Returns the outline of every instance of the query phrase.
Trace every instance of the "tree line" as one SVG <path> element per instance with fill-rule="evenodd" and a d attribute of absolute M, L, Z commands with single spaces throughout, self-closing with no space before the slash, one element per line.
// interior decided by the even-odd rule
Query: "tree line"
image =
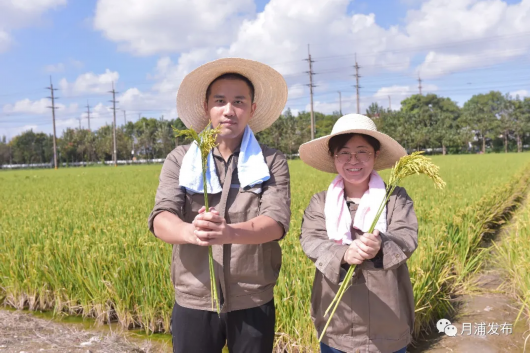
<path fill-rule="evenodd" d="M 497 91 L 492 91 L 486 94 L 473 95 L 461 108 L 449 98 L 434 94 L 414 95 L 402 101 L 400 110 L 389 110 L 375 103 L 369 106 L 365 114 L 373 119 L 379 130 L 393 137 L 409 151 L 420 150 L 441 154 L 454 153 L 521 152 L 530 142 L 530 98 L 512 97 Z M 118 160 L 163 158 L 178 145 L 190 143 L 186 140 L 174 138 L 173 127 L 183 130 L 184 126 L 180 119 L 170 120 L 143 117 L 137 121 L 117 127 L 116 134 Z M 57 140 L 58 163 L 112 161 L 113 141 L 112 125 L 106 125 L 95 131 L 67 128 Z M 300 112 L 295 116 L 288 108 L 271 127 L 255 135 L 259 141 L 281 151 L 291 157 L 295 156 L 300 145 L 310 139 L 310 112 Z M 53 159 L 53 135 L 28 130 L 7 142 L 5 135 L 0 141 L 0 164 L 18 164 L 51 163 Z M 315 111 L 315 138 L 328 135 L 340 114 L 336 112 L 326 115 Z"/>

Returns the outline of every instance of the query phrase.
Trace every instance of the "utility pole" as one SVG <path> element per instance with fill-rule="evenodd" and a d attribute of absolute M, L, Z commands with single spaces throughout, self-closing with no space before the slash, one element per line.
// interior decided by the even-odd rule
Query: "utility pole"
<path fill-rule="evenodd" d="M 79 130 L 81 130 L 81 123 L 82 117 L 80 117 L 78 118 L 79 122 Z"/>
<path fill-rule="evenodd" d="M 124 125 L 128 124 L 127 123 L 126 116 L 126 112 L 127 111 L 123 110 L 124 116 Z"/>
<path fill-rule="evenodd" d="M 315 61 L 312 61 L 310 51 L 310 46 L 308 43 L 308 59 L 305 60 L 309 62 L 309 77 L 310 81 L 309 85 L 310 89 L 310 96 L 311 116 L 311 140 L 313 140 L 314 139 L 315 129 L 314 112 L 313 107 L 313 78 L 312 63 Z"/>
<path fill-rule="evenodd" d="M 46 97 L 51 99 L 51 103 L 52 105 L 47 107 L 52 109 L 53 129 L 53 141 L 54 163 L 54 169 L 57 169 L 58 165 L 57 164 L 57 156 L 56 139 L 56 135 L 55 114 L 55 110 L 58 109 L 55 105 L 55 99 L 59 98 L 54 96 L 54 91 L 59 90 L 53 88 L 52 79 L 50 75 L 50 87 L 46 87 L 46 89 L 49 89 L 51 93 L 51 97 Z"/>
<path fill-rule="evenodd" d="M 86 105 L 87 111 L 88 126 L 88 130 L 91 131 L 90 124 L 90 107 L 87 100 L 87 107 Z"/>
<path fill-rule="evenodd" d="M 117 101 L 115 99 L 115 94 L 117 93 L 114 88 L 114 82 L 112 82 L 112 91 L 109 91 L 109 93 L 112 93 L 113 98 L 110 102 L 114 103 L 113 104 L 113 108 L 111 108 L 113 111 L 113 159 L 114 165 L 116 168 L 117 164 L 117 156 L 116 135 L 116 105 Z"/>
<path fill-rule="evenodd" d="M 420 76 L 418 76 L 419 88 L 419 94 L 422 95 L 422 81 Z"/>
<path fill-rule="evenodd" d="M 339 95 L 339 113 L 342 117 L 342 104 L 341 95 L 341 91 L 338 91 Z"/>
<path fill-rule="evenodd" d="M 361 88 L 359 85 L 359 79 L 361 76 L 359 75 L 359 71 L 360 67 L 357 62 L 356 53 L 355 55 L 355 66 L 354 66 L 356 71 L 355 75 L 354 75 L 356 79 L 356 85 L 353 87 L 356 87 L 356 96 L 357 110 L 357 114 L 360 114 L 360 103 L 359 99 L 360 99 L 359 93 L 359 89 Z"/>
<path fill-rule="evenodd" d="M 389 110 L 391 110 L 391 97 L 392 96 L 388 95 L 389 103 Z"/>

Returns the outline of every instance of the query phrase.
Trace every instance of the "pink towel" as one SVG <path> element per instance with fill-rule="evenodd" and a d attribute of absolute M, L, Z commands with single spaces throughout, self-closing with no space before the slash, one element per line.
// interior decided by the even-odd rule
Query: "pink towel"
<path fill-rule="evenodd" d="M 324 210 L 326 221 L 326 228 L 329 238 L 340 244 L 351 244 L 352 240 L 351 228 L 352 224 L 351 214 L 347 206 L 344 194 L 344 179 L 338 174 L 328 188 Z M 386 196 L 386 190 L 384 182 L 376 171 L 372 171 L 369 183 L 369 188 L 362 197 L 353 222 L 354 227 L 364 232 L 368 231 L 374 219 L 381 204 L 384 200 Z M 386 217 L 386 205 L 377 223 L 375 228 L 381 232 L 386 232 L 387 228 Z"/>

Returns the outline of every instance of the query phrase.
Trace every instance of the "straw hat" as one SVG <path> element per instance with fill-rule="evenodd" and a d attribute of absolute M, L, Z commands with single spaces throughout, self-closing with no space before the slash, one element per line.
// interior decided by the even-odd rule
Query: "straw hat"
<path fill-rule="evenodd" d="M 375 123 L 368 117 L 358 114 L 351 114 L 340 117 L 334 125 L 330 135 L 318 138 L 306 143 L 302 144 L 299 149 L 300 157 L 305 163 L 319 170 L 331 173 L 338 173 L 335 167 L 334 158 L 329 155 L 329 141 L 332 137 L 343 134 L 356 133 L 368 135 L 375 138 L 379 141 L 381 146 L 379 154 L 375 161 L 374 170 L 380 170 L 390 168 L 403 156 L 407 155 L 406 151 L 399 143 L 389 136 L 383 133 L 377 131 Z"/>
<path fill-rule="evenodd" d="M 267 65 L 255 61 L 239 58 L 223 58 L 204 64 L 188 74 L 182 82 L 177 94 L 177 111 L 179 117 L 188 128 L 192 127 L 198 131 L 202 131 L 207 125 L 210 120 L 204 110 L 204 103 L 207 89 L 211 82 L 221 75 L 228 73 L 236 73 L 244 76 L 250 80 L 255 88 L 254 101 L 257 105 L 255 113 L 249 122 L 250 127 L 254 133 L 264 130 L 271 125 L 278 119 L 286 104 L 288 92 L 287 84 L 281 74 Z"/>

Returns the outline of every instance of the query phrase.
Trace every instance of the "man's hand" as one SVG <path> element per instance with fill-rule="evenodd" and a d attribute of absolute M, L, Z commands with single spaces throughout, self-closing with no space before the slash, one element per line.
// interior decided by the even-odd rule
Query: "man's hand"
<path fill-rule="evenodd" d="M 219 212 L 212 207 L 209 212 L 205 212 L 205 208 L 204 206 L 199 210 L 199 214 L 195 218 L 192 224 L 195 228 L 194 234 L 196 238 L 194 244 L 204 246 L 228 244 L 232 242 L 233 235 L 232 228 L 227 224 L 225 219 L 220 216 Z"/>
<path fill-rule="evenodd" d="M 344 256 L 344 261 L 352 265 L 360 265 L 364 260 L 368 260 L 374 258 L 380 250 L 381 246 L 381 239 L 379 235 L 379 231 L 375 230 L 373 234 L 371 233 L 365 233 L 361 236 L 354 240 L 346 252 Z"/>

